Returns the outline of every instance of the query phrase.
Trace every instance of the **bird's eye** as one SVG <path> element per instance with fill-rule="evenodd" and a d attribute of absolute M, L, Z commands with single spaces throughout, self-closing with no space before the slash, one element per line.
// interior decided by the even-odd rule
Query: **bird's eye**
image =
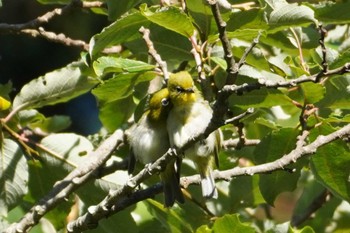
<path fill-rule="evenodd" d="M 164 97 L 161 101 L 162 106 L 166 106 L 169 105 L 169 99 L 165 98 Z"/>
<path fill-rule="evenodd" d="M 179 86 L 176 86 L 176 91 L 179 93 L 183 92 L 183 88 Z"/>

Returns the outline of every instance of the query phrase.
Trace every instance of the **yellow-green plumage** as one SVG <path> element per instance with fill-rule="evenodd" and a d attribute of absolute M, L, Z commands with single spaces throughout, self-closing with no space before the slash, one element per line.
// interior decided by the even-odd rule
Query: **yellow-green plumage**
<path fill-rule="evenodd" d="M 144 164 L 152 163 L 166 153 L 170 146 L 166 124 L 166 120 L 170 109 L 169 94 L 168 89 L 165 88 L 152 95 L 149 101 L 149 109 L 144 113 L 139 121 L 130 129 L 128 138 L 130 145 L 130 155 L 129 172 L 132 172 L 134 168 L 135 159 Z M 183 204 L 184 198 L 179 183 L 179 176 L 177 173 L 175 166 L 175 160 L 168 163 L 164 171 L 160 172 L 160 177 L 163 184 L 164 196 L 165 197 L 164 206 L 169 207 L 174 204 L 175 200 Z"/>
<path fill-rule="evenodd" d="M 200 93 L 195 86 L 191 76 L 188 72 L 185 71 L 170 75 L 168 82 L 169 95 L 173 106 L 169 114 L 167 121 L 167 127 L 171 146 L 179 148 L 186 144 L 192 138 L 205 130 L 209 123 L 212 117 L 212 110 L 209 105 L 208 102 L 203 99 Z M 185 156 L 194 162 L 200 174 L 202 191 L 203 196 L 209 198 L 217 198 L 218 194 L 212 174 L 214 164 L 218 162 L 218 151 L 221 146 L 221 132 L 218 130 L 210 134 L 207 138 L 196 143 L 190 148 L 185 151 Z"/>

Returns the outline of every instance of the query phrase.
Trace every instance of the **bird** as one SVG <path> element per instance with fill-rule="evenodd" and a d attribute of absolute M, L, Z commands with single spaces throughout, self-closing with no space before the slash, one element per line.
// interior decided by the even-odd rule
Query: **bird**
<path fill-rule="evenodd" d="M 129 174 L 133 172 L 136 161 L 138 161 L 145 165 L 149 164 L 155 161 L 168 151 L 170 147 L 169 139 L 166 124 L 167 115 L 171 107 L 171 104 L 169 100 L 169 92 L 167 88 L 164 88 L 151 95 L 148 105 L 148 109 L 143 114 L 137 123 L 131 127 L 128 133 L 128 138 L 130 146 L 130 153 L 129 166 L 128 168 Z M 163 185 L 164 199 L 164 207 L 172 207 L 176 201 L 179 203 L 184 203 L 184 197 L 179 182 L 179 172 L 177 169 L 176 164 L 179 166 L 175 158 L 166 165 L 164 170 L 160 172 L 160 178 Z"/>
<path fill-rule="evenodd" d="M 169 93 L 170 100 L 173 106 L 169 113 L 167 120 L 167 128 L 169 135 L 170 145 L 178 149 L 182 147 L 200 133 L 204 132 L 212 117 L 213 111 L 208 102 L 204 100 L 199 90 L 197 89 L 191 76 L 187 71 L 181 71 L 177 73 L 170 74 L 167 86 Z M 218 153 L 221 146 L 222 136 L 220 129 L 214 131 L 206 138 L 197 142 L 192 146 L 184 151 L 184 156 L 193 161 L 201 177 L 201 182 L 202 196 L 206 198 L 212 198 L 216 199 L 218 197 L 218 193 L 213 176 L 213 169 L 215 165 L 219 167 Z"/>

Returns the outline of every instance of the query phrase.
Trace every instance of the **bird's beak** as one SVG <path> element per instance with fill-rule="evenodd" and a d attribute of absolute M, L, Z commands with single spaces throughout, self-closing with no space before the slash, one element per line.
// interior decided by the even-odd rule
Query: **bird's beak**
<path fill-rule="evenodd" d="M 186 92 L 189 93 L 194 93 L 194 88 L 193 87 L 185 89 Z"/>

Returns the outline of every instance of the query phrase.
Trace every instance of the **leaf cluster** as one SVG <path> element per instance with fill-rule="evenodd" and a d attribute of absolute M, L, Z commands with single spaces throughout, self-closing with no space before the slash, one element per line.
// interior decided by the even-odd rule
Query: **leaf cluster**
<path fill-rule="evenodd" d="M 11 224 L 19 229 L 31 229 L 40 219 L 26 222 L 22 216 L 32 212 L 31 207 L 38 205 L 51 206 L 37 212 L 44 220 L 32 231 L 41 232 L 42 228 L 50 228 L 52 232 L 61 231 L 85 213 L 94 213 L 93 208 L 111 194 L 111 190 L 118 190 L 130 180 L 125 168 L 119 165 L 128 158 L 128 147 L 121 142 L 106 163 L 96 165 L 93 170 L 79 175 L 94 174 L 84 182 L 73 180 L 69 184 L 75 187 L 74 193 L 56 193 L 51 191 L 64 183 L 64 178 L 77 169 L 86 166 L 105 138 L 117 130 L 125 130 L 141 116 L 149 94 L 161 88 L 168 71 L 188 70 L 214 107 L 224 90 L 243 90 L 229 92 L 223 104 L 225 116 L 217 121 L 223 122 L 254 107 L 254 112 L 221 127 L 225 141 L 220 156 L 220 171 L 266 164 L 266 172 L 226 178 L 217 182 L 220 197 L 216 200 L 202 200 L 198 185 L 191 185 L 185 188 L 186 203 L 164 210 L 158 187 L 159 178 L 155 174 L 141 184 L 141 188 L 151 191 L 153 199 L 141 198 L 130 205 L 110 207 L 108 218 L 100 221 L 98 226 L 81 223 L 97 232 L 162 232 L 324 232 L 330 229 L 334 232 L 350 229 L 348 220 L 350 195 L 349 171 L 350 163 L 348 137 L 337 138 L 318 148 L 312 155 L 304 156 L 285 166 L 269 170 L 268 164 L 284 157 L 300 146 L 307 145 L 350 124 L 349 69 L 349 1 L 338 1 L 289 3 L 283 0 L 236 1 L 162 1 L 163 5 L 151 0 L 103 0 L 99 6 L 89 8 L 89 13 L 108 17 L 111 23 L 90 39 L 88 51 L 82 51 L 81 58 L 59 69 L 51 71 L 27 83 L 13 99 L 9 98 L 11 83 L 0 85 L 0 115 L 1 119 L 0 152 L 0 229 L 10 232 Z M 46 116 L 40 112 L 43 107 L 67 102 L 90 91 L 96 97 L 102 129 L 98 134 L 87 137 L 68 131 L 71 121 L 67 115 Z M 185 158 L 182 177 L 190 176 L 196 173 L 192 163 Z M 56 0 L 37 0 L 41 4 L 68 5 L 72 1 Z M 149 28 L 153 49 L 138 30 L 142 27 Z M 235 68 L 236 82 L 230 86 L 228 71 L 231 65 Z M 52 207 L 47 198 L 59 199 L 62 194 L 66 200 Z M 151 48 L 166 62 L 166 67 L 149 54 Z M 213 8 L 219 9 L 223 28 L 218 27 Z M 225 55 L 233 53 L 234 64 L 230 64 Z M 228 37 L 230 52 L 225 46 L 223 35 Z M 119 53 L 109 53 L 116 47 L 120 48 Z M 221 6 L 221 2 L 231 5 L 230 9 Z M 82 5 L 93 1 L 79 1 Z M 308 136 L 301 139 L 306 131 Z M 140 191 L 131 190 L 135 195 Z"/>

